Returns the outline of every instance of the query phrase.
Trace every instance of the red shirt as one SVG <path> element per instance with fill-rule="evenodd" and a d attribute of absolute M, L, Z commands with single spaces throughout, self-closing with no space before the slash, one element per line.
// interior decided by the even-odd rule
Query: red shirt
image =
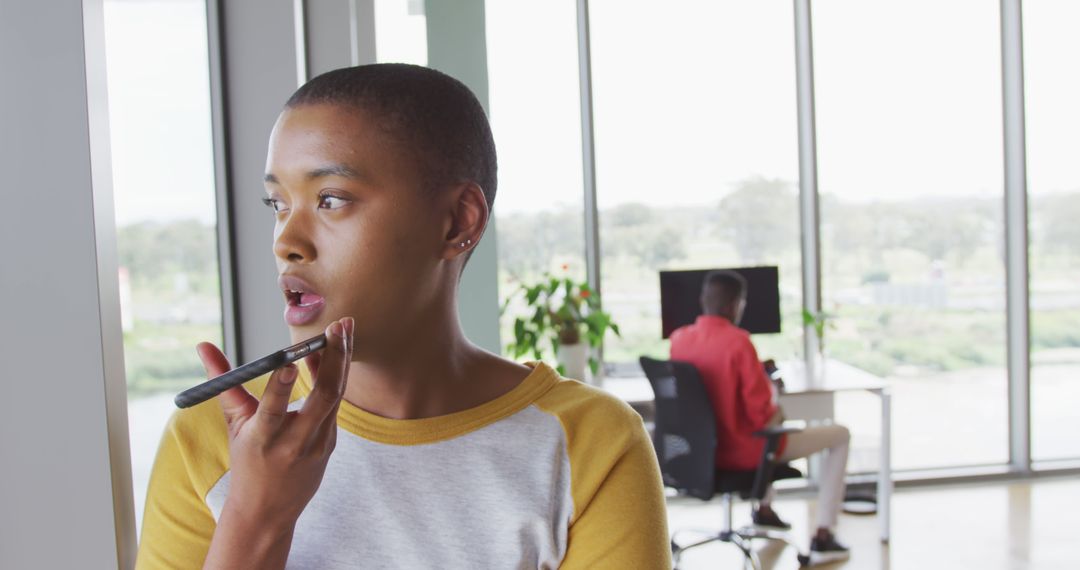
<path fill-rule="evenodd" d="M 671 359 L 691 363 L 696 367 L 708 393 L 717 420 L 718 440 L 716 452 L 716 467 L 723 469 L 751 470 L 756 468 L 763 452 L 765 439 L 752 436 L 753 432 L 763 428 L 778 408 L 773 399 L 773 389 L 752 343 L 748 332 L 734 325 L 725 317 L 702 315 L 692 324 L 677 329 L 670 336 Z M 780 452 L 786 442 L 781 440 Z"/>

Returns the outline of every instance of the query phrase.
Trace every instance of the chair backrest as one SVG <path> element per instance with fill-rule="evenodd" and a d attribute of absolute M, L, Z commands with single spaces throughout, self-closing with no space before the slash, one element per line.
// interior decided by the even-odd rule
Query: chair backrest
<path fill-rule="evenodd" d="M 691 363 L 660 360 L 642 357 L 638 360 L 653 389 L 655 398 L 655 419 L 654 444 L 660 464 L 664 484 L 688 495 L 707 500 L 715 494 L 715 451 L 717 443 L 716 421 L 709 398 L 697 370 Z"/>

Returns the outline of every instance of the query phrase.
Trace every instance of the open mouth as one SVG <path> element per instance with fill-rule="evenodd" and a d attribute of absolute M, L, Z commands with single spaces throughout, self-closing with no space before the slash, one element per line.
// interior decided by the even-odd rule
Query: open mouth
<path fill-rule="evenodd" d="M 325 298 L 317 293 L 309 283 L 294 275 L 280 275 L 279 284 L 285 296 L 286 304 L 284 317 L 288 324 L 294 326 L 310 325 L 316 323 L 325 303 Z"/>
<path fill-rule="evenodd" d="M 285 292 L 287 302 L 290 306 L 309 307 L 325 302 L 324 298 L 314 293 L 298 290 L 287 289 Z"/>

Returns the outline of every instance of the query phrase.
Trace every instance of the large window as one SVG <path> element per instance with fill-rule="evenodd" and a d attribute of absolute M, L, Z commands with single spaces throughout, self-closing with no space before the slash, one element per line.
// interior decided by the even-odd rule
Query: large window
<path fill-rule="evenodd" d="M 545 273 L 581 280 L 585 278 L 582 156 L 578 64 L 576 3 L 572 0 L 530 4 L 528 8 L 499 0 L 486 3 L 490 116 L 499 156 L 498 187 L 494 210 L 497 234 L 500 305 L 524 283 L 533 283 Z M 521 302 L 510 305 L 500 321 L 502 340 L 514 339 L 512 327 L 515 317 L 523 314 Z"/>
<path fill-rule="evenodd" d="M 204 373 L 193 346 L 204 339 L 220 345 L 222 337 L 219 276 L 216 249 L 216 215 L 210 109 L 206 11 L 205 0 L 108 0 L 104 3 L 111 143 L 120 270 L 121 304 L 129 405 L 129 419 L 136 515 L 140 521 L 149 473 L 165 423 L 174 408 L 172 400 L 175 393 L 204 379 Z"/>
<path fill-rule="evenodd" d="M 607 361 L 635 362 L 640 355 L 668 357 L 667 341 L 661 340 L 659 271 L 665 269 L 697 269 L 762 265 L 779 265 L 784 333 L 753 338 L 763 358 L 793 359 L 801 353 L 801 273 L 798 204 L 795 68 L 792 3 L 688 0 L 662 3 L 642 1 L 594 0 L 590 3 L 595 109 L 597 189 L 604 305 L 622 329 L 622 339 L 609 337 L 604 349 Z"/>
<path fill-rule="evenodd" d="M 824 310 L 833 315 L 826 342 L 828 356 L 888 378 L 893 390 L 894 466 L 900 469 L 1003 463 L 1008 460 L 1008 437 L 1003 202 L 1000 22 L 998 3 L 973 0 L 953 1 L 868 2 L 861 0 L 821 0 L 813 4 Z M 843 422 L 843 403 L 837 413 Z"/>
<path fill-rule="evenodd" d="M 375 0 L 374 7 L 376 34 L 376 58 L 379 63 L 409 63 L 417 65 L 427 65 L 427 35 L 426 18 L 423 0 Z"/>
<path fill-rule="evenodd" d="M 1080 23 L 1080 3 L 1063 0 L 1029 0 L 1023 5 L 1029 198 L 1031 345 L 1032 376 L 1031 391 L 1032 457 L 1037 460 L 1080 457 L 1080 440 L 1076 436 L 1076 403 L 1080 401 L 1080 222 L 1080 74 L 1075 65 L 1080 49 L 1080 37 L 1076 32 Z"/>
<path fill-rule="evenodd" d="M 987 2 L 819 0 L 812 2 L 823 309 L 826 315 L 826 368 L 838 361 L 886 379 L 893 390 L 893 464 L 899 470 L 1004 464 L 1009 461 L 1005 239 L 1000 5 Z M 668 269 L 779 265 L 784 334 L 755 336 L 760 353 L 783 360 L 801 357 L 801 300 L 793 16 L 790 3 L 681 0 L 658 7 L 655 2 L 591 0 L 590 8 L 597 189 L 601 276 L 605 305 L 623 330 L 621 340 L 609 336 L 604 352 L 608 363 L 632 362 L 640 355 L 666 356 L 668 344 L 660 339 L 658 271 Z M 1031 289 L 1032 455 L 1037 461 L 1080 457 L 1080 445 L 1071 437 L 1071 402 L 1080 397 L 1080 293 L 1080 243 L 1075 221 L 1080 215 L 1080 104 L 1080 74 L 1071 71 L 1069 55 L 1080 51 L 1073 29 L 1080 24 L 1080 8 L 1065 0 L 1031 0 L 1024 5 Z M 504 172 L 499 218 L 501 280 L 564 267 L 582 276 L 579 219 L 592 213 L 580 207 L 578 113 L 569 107 L 576 95 L 569 0 L 545 7 L 545 14 L 513 13 L 499 3 L 488 3 L 488 39 L 493 115 Z M 877 439 L 879 403 L 870 395 L 842 393 L 836 397 L 836 418 L 867 442 Z M 517 196 L 554 196 L 559 207 L 521 213 Z M 852 470 L 876 469 L 876 453 L 853 453 Z M 943 433 L 957 445 L 941 445 Z M 544 186 L 549 177 L 567 182 Z"/>

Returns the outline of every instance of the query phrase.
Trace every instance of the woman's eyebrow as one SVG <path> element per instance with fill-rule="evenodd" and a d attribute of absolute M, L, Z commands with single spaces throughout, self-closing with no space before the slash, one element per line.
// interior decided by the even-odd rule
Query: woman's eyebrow
<path fill-rule="evenodd" d="M 327 176 L 338 176 L 353 179 L 357 179 L 361 178 L 361 174 L 349 166 L 342 164 L 333 164 L 322 167 L 312 170 L 307 173 L 306 178 L 310 180 Z"/>
<path fill-rule="evenodd" d="M 310 181 L 319 178 L 329 176 L 338 176 L 356 180 L 363 179 L 363 176 L 356 170 L 344 164 L 332 164 L 314 169 L 306 173 L 305 178 Z M 264 183 L 280 184 L 278 178 L 272 173 L 266 173 L 264 177 Z"/>

